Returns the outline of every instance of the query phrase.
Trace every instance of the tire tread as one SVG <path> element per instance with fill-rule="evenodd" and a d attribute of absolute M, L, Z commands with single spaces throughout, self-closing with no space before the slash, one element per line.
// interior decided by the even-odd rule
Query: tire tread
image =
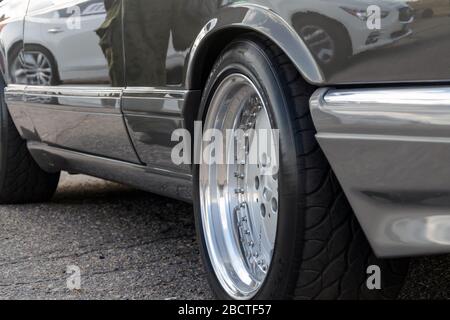
<path fill-rule="evenodd" d="M 2 150 L 6 153 L 4 157 L 4 162 L 0 170 L 4 170 L 2 181 L 0 181 L 0 204 L 16 204 L 31 203 L 47 201 L 52 197 L 57 187 L 59 179 L 59 173 L 55 174 L 45 172 L 39 167 L 32 157 L 26 145 L 26 141 L 22 139 L 13 122 L 4 102 L 3 91 L 1 98 L 3 119 L 2 124 L 6 127 L 2 129 Z"/>
<path fill-rule="evenodd" d="M 287 56 L 274 44 L 269 40 L 262 40 L 261 44 L 266 54 L 273 62 L 285 89 L 287 98 L 293 107 L 292 122 L 296 137 L 299 172 L 305 183 L 303 193 L 306 197 L 305 205 L 300 199 L 297 207 L 304 213 L 305 229 L 304 239 L 300 239 L 297 247 L 301 253 L 295 259 L 297 270 L 293 277 L 293 292 L 289 298 L 300 299 L 391 299 L 397 296 L 406 273 L 408 263 L 407 259 L 387 260 L 377 259 L 374 254 L 341 187 L 316 138 L 316 133 L 309 107 L 309 99 L 316 88 L 306 82 Z M 366 268 L 371 264 L 376 264 L 380 266 L 385 277 L 389 280 L 383 283 L 385 291 L 369 291 L 366 286 L 367 277 Z M 393 266 L 397 266 L 398 272 L 393 272 Z"/>

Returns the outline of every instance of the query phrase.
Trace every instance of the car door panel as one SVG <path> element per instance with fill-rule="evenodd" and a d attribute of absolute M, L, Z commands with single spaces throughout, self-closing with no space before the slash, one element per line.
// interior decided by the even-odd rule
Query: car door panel
<path fill-rule="evenodd" d="M 31 0 L 24 26 L 24 47 L 23 58 L 26 62 L 24 67 L 26 75 L 16 81 L 25 85 L 24 103 L 13 105 L 10 110 L 20 130 L 34 133 L 40 141 L 53 146 L 129 162 L 140 163 L 127 132 L 121 109 L 122 92 L 124 85 L 122 55 L 121 26 L 120 15 L 112 17 L 107 16 L 105 8 L 112 1 L 87 0 L 71 1 Z M 115 10 L 121 11 L 121 1 L 114 1 Z M 23 122 L 19 119 L 28 119 Z"/>
<path fill-rule="evenodd" d="M 211 15 L 209 9 L 217 7 L 217 0 L 205 1 L 155 0 L 150 1 L 140 0 L 124 0 L 124 40 L 126 68 L 126 87 L 123 100 L 123 111 L 130 134 L 139 156 L 147 165 L 180 173 L 190 172 L 191 167 L 187 165 L 177 165 L 172 162 L 171 153 L 178 141 L 172 141 L 172 133 L 178 129 L 186 128 L 186 121 L 185 107 L 188 101 L 198 101 L 200 97 L 200 90 L 185 90 L 183 83 L 183 77 L 190 46 L 195 38 Z"/>
<path fill-rule="evenodd" d="M 31 140 L 37 140 L 53 146 L 62 147 L 68 149 L 125 161 L 138 162 L 124 126 L 123 117 L 120 110 L 121 89 L 102 89 L 102 90 L 72 87 L 51 87 L 29 86 L 25 92 L 25 103 L 15 104 L 10 110 L 20 131 L 33 133 Z"/>

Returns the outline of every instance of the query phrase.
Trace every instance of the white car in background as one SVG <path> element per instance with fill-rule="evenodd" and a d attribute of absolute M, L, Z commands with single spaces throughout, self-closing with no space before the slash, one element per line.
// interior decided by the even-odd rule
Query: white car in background
<path fill-rule="evenodd" d="M 407 1 L 392 0 L 376 1 L 379 9 L 379 28 L 373 28 L 369 21 L 372 13 L 370 9 L 374 2 L 370 0 L 310 0 L 302 1 L 303 10 L 299 11 L 299 5 L 289 1 L 278 0 L 283 11 L 279 14 L 285 17 L 291 17 L 294 27 L 310 49 L 321 66 L 325 68 L 337 67 L 342 64 L 343 60 L 354 55 L 390 44 L 412 34 L 410 25 L 414 20 L 414 11 L 407 3 Z M 348 39 L 344 45 L 341 39 Z"/>
<path fill-rule="evenodd" d="M 106 84 L 110 83 L 110 78 L 107 61 L 100 45 L 100 38 L 96 32 L 106 19 L 106 10 L 103 0 L 92 1 L 78 0 L 40 0 L 31 2 L 25 22 L 27 31 L 25 35 L 25 53 L 22 46 L 14 46 L 9 54 L 11 67 L 15 83 L 44 85 L 65 84 L 76 84 L 82 82 L 102 83 Z M 170 42 L 167 57 L 167 71 L 182 68 L 184 61 L 184 55 L 176 52 Z M 19 32 L 15 43 L 23 43 L 22 36 Z M 26 4 L 28 0 L 17 0 Z"/>
<path fill-rule="evenodd" d="M 67 1 L 41 0 L 37 2 L 31 2 L 25 22 L 27 31 L 24 36 L 26 40 L 24 57 L 20 59 L 20 52 L 16 54 L 18 61 L 15 70 L 22 68 L 26 69 L 21 73 L 16 71 L 17 76 L 22 75 L 22 79 L 15 79 L 19 83 L 34 83 L 42 85 L 48 85 L 52 82 L 75 83 L 80 80 L 103 81 L 107 82 L 109 78 L 108 68 L 106 58 L 99 45 L 80 45 L 88 43 L 99 44 L 99 37 L 96 32 L 106 18 L 106 13 L 103 0 L 86 2 L 82 1 Z M 46 74 L 40 74 L 36 69 L 45 70 Z M 82 23 L 83 28 L 79 27 Z"/>
<path fill-rule="evenodd" d="M 11 45 L 12 49 L 9 56 L 16 83 L 31 83 L 43 85 L 58 83 L 73 83 L 89 81 L 99 83 L 109 83 L 108 63 L 99 45 L 85 45 L 81 48 L 80 43 L 100 43 L 96 31 L 106 19 L 106 12 L 103 0 L 94 1 L 66 0 L 59 1 L 51 0 L 41 0 L 32 3 L 25 21 L 28 26 L 26 36 L 26 54 L 22 56 L 22 47 Z M 291 17 L 294 27 L 311 51 L 325 72 L 340 67 L 344 61 L 354 55 L 390 44 L 412 34 L 410 26 L 414 19 L 414 10 L 403 0 L 386 0 L 378 2 L 380 18 L 380 29 L 372 29 L 367 22 L 371 13 L 368 9 L 373 4 L 372 0 L 303 0 L 301 12 L 296 2 L 278 0 L 282 16 Z M 175 69 L 183 64 L 183 55 L 178 56 L 170 43 L 167 64 L 172 64 L 167 70 Z M 11 39 L 12 43 L 21 43 L 21 35 L 17 34 L 18 39 Z M 15 5 L 26 4 L 28 0 L 16 0 Z M 72 16 L 79 16 L 79 20 L 67 19 Z M 77 24 L 83 24 L 83 28 L 76 28 Z"/>

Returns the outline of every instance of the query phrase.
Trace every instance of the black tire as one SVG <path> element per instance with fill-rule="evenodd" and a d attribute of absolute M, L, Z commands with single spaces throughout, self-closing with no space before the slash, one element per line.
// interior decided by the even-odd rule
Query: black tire
<path fill-rule="evenodd" d="M 1 124 L 0 133 L 0 204 L 16 204 L 42 202 L 48 201 L 53 196 L 58 184 L 60 174 L 51 174 L 44 171 L 39 167 L 32 157 L 27 147 L 26 142 L 20 136 L 12 120 L 7 108 L 4 97 L 4 84 L 0 89 Z"/>
<path fill-rule="evenodd" d="M 280 199 L 278 229 L 272 263 L 266 280 L 254 299 L 364 299 L 395 298 L 403 283 L 408 267 L 408 260 L 380 260 L 375 257 L 341 188 L 315 138 L 316 131 L 310 114 L 309 99 L 316 88 L 305 82 L 285 54 L 270 42 L 253 35 L 249 35 L 235 41 L 227 47 L 216 63 L 204 90 L 200 120 L 204 117 L 211 97 L 218 83 L 230 73 L 242 73 L 256 84 L 263 95 L 273 127 L 280 129 L 280 160 L 279 195 Z M 199 180 L 199 165 L 194 170 L 194 199 L 196 223 L 202 258 L 210 285 L 217 298 L 222 299 L 230 299 L 220 284 L 211 265 L 203 233 L 200 209 Z M 369 291 L 366 284 L 368 278 L 367 269 L 369 265 L 378 265 L 382 272 L 382 290 Z"/>
<path fill-rule="evenodd" d="M 341 24 L 331 19 L 316 14 L 302 15 L 294 16 L 293 24 L 296 31 L 302 36 L 302 30 L 307 26 L 313 26 L 322 29 L 325 33 L 328 36 L 332 39 L 334 48 L 335 48 L 334 55 L 327 61 L 323 61 L 318 55 L 315 48 L 311 47 L 305 39 L 304 40 L 318 63 L 322 68 L 324 72 L 332 72 L 337 70 L 342 67 L 352 54 L 352 43 L 347 31 Z"/>

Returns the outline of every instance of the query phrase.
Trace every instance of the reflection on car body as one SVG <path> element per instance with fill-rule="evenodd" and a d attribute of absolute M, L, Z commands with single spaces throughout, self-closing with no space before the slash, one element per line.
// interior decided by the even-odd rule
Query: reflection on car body
<path fill-rule="evenodd" d="M 0 2 L 1 133 L 0 143 L 0 204 L 49 200 L 56 188 L 60 171 L 93 175 L 193 203 L 202 257 L 212 289 L 221 299 L 317 298 L 342 299 L 396 297 L 407 271 L 408 259 L 393 258 L 449 252 L 448 229 L 450 157 L 450 72 L 448 59 L 443 53 L 450 52 L 450 1 L 437 0 L 13 0 Z M 205 132 L 244 131 L 243 146 L 233 145 L 227 149 L 243 151 L 245 161 L 225 152 L 230 164 L 174 162 L 173 155 L 192 160 L 199 150 L 191 150 L 199 122 Z M 257 163 L 247 161 L 256 146 L 258 129 L 278 134 L 279 157 L 261 151 Z M 388 291 L 370 291 L 365 285 L 368 266 L 376 263 L 383 271 L 383 285 Z M 215 160 L 217 153 L 200 136 L 200 156 Z M 176 154 L 179 132 L 187 133 L 188 148 Z"/>
<path fill-rule="evenodd" d="M 395 42 L 412 34 L 410 24 L 414 18 L 412 9 L 407 5 L 407 1 L 386 0 L 377 2 L 380 12 L 380 29 L 368 28 L 369 19 L 373 13 L 368 11 L 369 6 L 373 4 L 371 0 L 363 1 L 347 1 L 311 0 L 303 2 L 304 9 L 298 13 L 298 6 L 293 3 L 289 6 L 284 5 L 283 9 L 289 15 L 293 17 L 293 26 L 302 37 L 321 65 L 328 71 L 333 68 L 340 68 L 346 59 L 365 51 L 372 50 Z"/>

